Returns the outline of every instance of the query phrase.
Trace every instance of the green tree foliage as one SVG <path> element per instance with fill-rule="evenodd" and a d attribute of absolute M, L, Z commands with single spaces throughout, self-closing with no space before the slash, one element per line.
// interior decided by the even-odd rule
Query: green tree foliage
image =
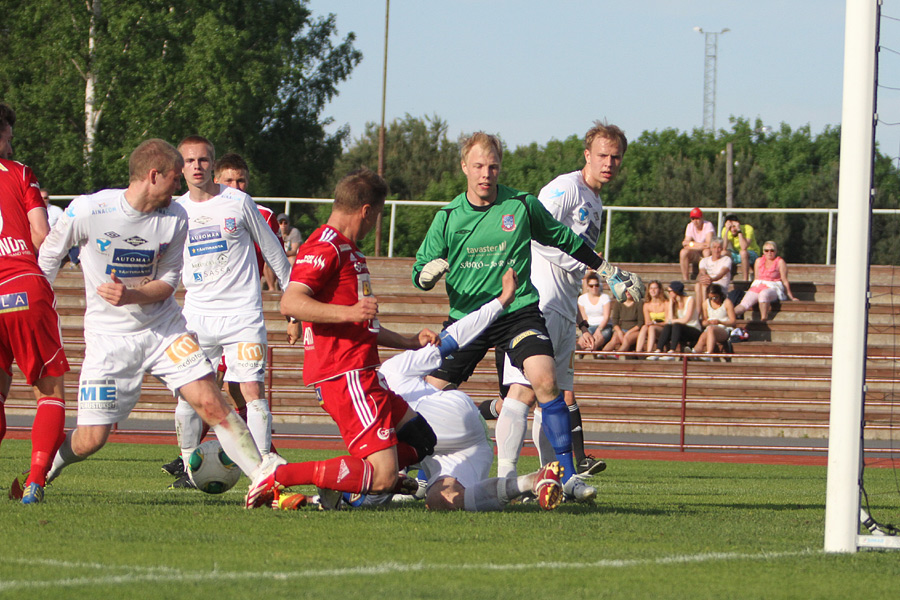
<path fill-rule="evenodd" d="M 127 184 L 127 155 L 141 140 L 155 136 L 175 142 L 194 132 L 210 138 L 220 152 L 240 151 L 252 166 L 256 195 L 307 195 L 321 186 L 341 148 L 347 130 L 327 135 L 319 114 L 362 57 L 353 47 L 353 33 L 338 41 L 335 16 L 313 18 L 303 0 L 106 0 L 0 0 L 5 18 L 0 34 L 0 95 L 18 111 L 16 157 L 32 165 L 43 181 L 60 193 L 78 193 L 112 185 Z M 86 98 L 87 83 L 93 83 L 93 97 Z M 97 120 L 92 128 L 90 114 Z"/>

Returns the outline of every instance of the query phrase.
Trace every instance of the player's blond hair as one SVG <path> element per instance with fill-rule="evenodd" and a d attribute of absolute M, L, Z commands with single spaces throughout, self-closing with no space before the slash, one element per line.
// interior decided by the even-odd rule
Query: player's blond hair
<path fill-rule="evenodd" d="M 351 172 L 340 180 L 335 189 L 333 210 L 349 213 L 355 212 L 365 205 L 370 205 L 376 208 L 383 207 L 388 191 L 388 186 L 384 179 L 374 172 L 366 168 L 362 168 Z"/>
<path fill-rule="evenodd" d="M 594 122 L 594 126 L 586 132 L 584 139 L 584 148 L 589 151 L 593 142 L 596 138 L 607 139 L 618 143 L 620 149 L 622 154 L 626 152 L 628 143 L 624 132 L 617 126 L 607 124 L 598 120 Z"/>
<path fill-rule="evenodd" d="M 186 137 L 179 142 L 178 147 L 179 150 L 186 145 L 193 144 L 202 144 L 206 145 L 210 156 L 210 160 L 214 162 L 215 160 L 215 148 L 210 140 L 202 136 L 194 134 Z"/>
<path fill-rule="evenodd" d="M 467 138 L 461 140 L 460 145 L 460 158 L 465 163 L 469 153 L 474 146 L 478 145 L 487 150 L 493 151 L 497 157 L 498 161 L 502 161 L 502 144 L 500 140 L 497 136 L 478 131 L 474 133 Z"/>
<path fill-rule="evenodd" d="M 141 181 L 147 176 L 152 168 L 165 175 L 176 168 L 183 168 L 184 164 L 183 158 L 176 148 L 162 139 L 154 138 L 142 142 L 131 154 L 129 160 L 129 173 L 130 181 Z"/>

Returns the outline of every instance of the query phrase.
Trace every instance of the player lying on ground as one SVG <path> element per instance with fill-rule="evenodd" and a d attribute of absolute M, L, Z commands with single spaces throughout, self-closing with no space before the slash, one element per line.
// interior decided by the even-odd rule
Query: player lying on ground
<path fill-rule="evenodd" d="M 493 451 L 481 414 L 469 396 L 458 390 L 438 390 L 423 378 L 439 366 L 444 356 L 465 346 L 484 331 L 514 299 L 517 285 L 515 270 L 509 269 L 504 275 L 501 295 L 448 327 L 442 334 L 439 346 L 430 345 L 417 350 L 408 350 L 389 359 L 378 369 L 388 385 L 431 424 L 437 437 L 433 455 L 425 457 L 419 465 L 427 474 L 428 486 L 425 499 L 427 508 L 435 510 L 499 511 L 512 500 L 531 493 L 536 496 L 541 507 L 549 510 L 557 507 L 562 497 L 561 468 L 557 462 L 550 463 L 537 472 L 518 477 L 488 478 L 493 459 Z M 330 490 L 319 490 L 320 504 L 323 508 L 337 508 L 341 496 Z M 374 504 L 386 499 L 373 497 Z"/>

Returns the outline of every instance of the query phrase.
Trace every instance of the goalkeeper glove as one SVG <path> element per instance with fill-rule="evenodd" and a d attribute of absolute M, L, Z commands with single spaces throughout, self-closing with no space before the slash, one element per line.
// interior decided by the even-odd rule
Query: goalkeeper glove
<path fill-rule="evenodd" d="M 645 288 L 644 284 L 639 276 L 633 273 L 618 268 L 604 261 L 604 264 L 597 271 L 599 275 L 605 279 L 613 295 L 617 301 L 622 302 L 626 300 L 625 291 L 629 292 L 633 300 L 640 301 L 644 296 L 645 292 Z"/>
<path fill-rule="evenodd" d="M 449 264 L 444 258 L 437 258 L 427 263 L 423 268 L 418 277 L 419 284 L 423 289 L 428 290 L 432 289 L 441 277 L 446 273 L 449 268 Z"/>

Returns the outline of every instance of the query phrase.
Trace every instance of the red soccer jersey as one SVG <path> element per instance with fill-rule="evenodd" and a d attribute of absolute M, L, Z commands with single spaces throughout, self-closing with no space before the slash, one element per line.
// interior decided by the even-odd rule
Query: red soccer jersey
<path fill-rule="evenodd" d="M 282 236 L 280 230 L 274 211 L 260 204 L 255 204 L 259 212 L 275 234 L 279 241 L 282 242 Z M 258 244 L 254 243 L 259 273 L 262 274 L 264 266 L 264 259 L 260 248 Z"/>
<path fill-rule="evenodd" d="M 31 238 L 31 229 L 27 214 L 33 209 L 45 207 L 37 180 L 30 168 L 18 162 L 0 159 L 0 283 L 14 276 L 26 273 L 31 274 L 41 274 L 37 261 Z"/>
<path fill-rule="evenodd" d="M 363 296 L 372 296 L 370 277 L 365 257 L 353 242 L 327 224 L 317 229 L 299 249 L 289 280 L 306 285 L 312 292 L 312 297 L 321 303 L 353 306 Z M 311 385 L 356 370 L 375 367 L 380 363 L 377 348 L 378 321 L 353 323 L 302 323 L 305 352 L 303 372 L 304 384 Z"/>

